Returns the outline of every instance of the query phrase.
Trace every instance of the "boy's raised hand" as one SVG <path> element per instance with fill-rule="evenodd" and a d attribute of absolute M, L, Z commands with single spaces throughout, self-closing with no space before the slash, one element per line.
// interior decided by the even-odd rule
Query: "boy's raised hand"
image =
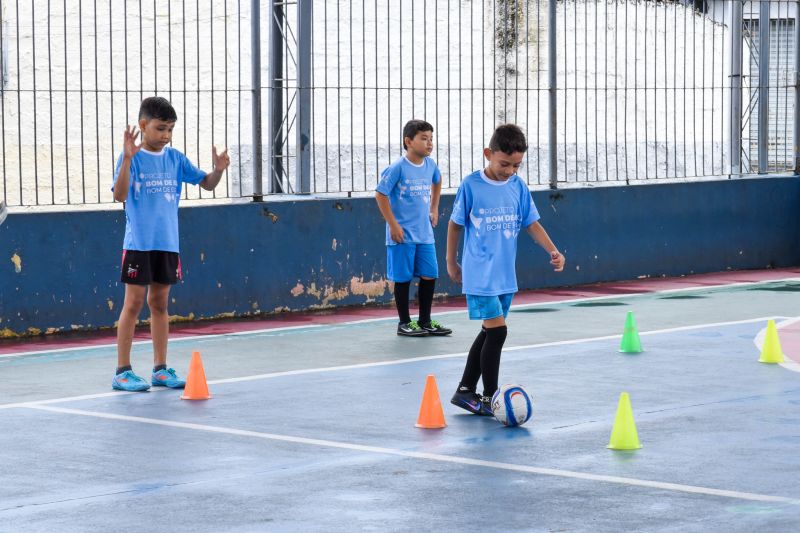
<path fill-rule="evenodd" d="M 212 145 L 212 157 L 213 167 L 215 171 L 221 172 L 228 168 L 230 162 L 230 158 L 228 154 L 228 150 L 226 149 L 220 154 L 217 153 L 217 149 L 215 145 Z"/>
<path fill-rule="evenodd" d="M 124 157 L 131 158 L 141 149 L 141 143 L 135 144 L 140 132 L 138 132 L 135 126 L 126 126 L 123 143 L 123 153 Z"/>
<path fill-rule="evenodd" d="M 559 272 L 563 271 L 565 263 L 565 257 L 559 251 L 554 251 L 550 253 L 551 259 L 550 264 L 554 266 L 554 271 Z"/>

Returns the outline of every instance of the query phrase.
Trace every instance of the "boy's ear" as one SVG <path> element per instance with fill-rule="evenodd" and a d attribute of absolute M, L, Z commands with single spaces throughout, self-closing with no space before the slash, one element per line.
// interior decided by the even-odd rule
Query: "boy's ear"
<path fill-rule="evenodd" d="M 491 160 L 492 150 L 487 147 L 483 149 L 483 154 L 486 160 Z"/>
<path fill-rule="evenodd" d="M 140 118 L 142 119 L 139 119 L 138 123 L 140 131 L 143 131 L 146 125 L 147 121 L 145 118 Z"/>
<path fill-rule="evenodd" d="M 413 138 L 409 137 L 405 136 L 407 137 L 403 137 L 403 145 L 406 150 L 407 150 L 408 143 L 413 141 Z"/>

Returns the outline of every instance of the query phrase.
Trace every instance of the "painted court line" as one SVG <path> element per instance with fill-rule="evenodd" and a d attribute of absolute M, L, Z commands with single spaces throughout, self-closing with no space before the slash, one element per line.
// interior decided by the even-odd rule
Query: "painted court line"
<path fill-rule="evenodd" d="M 299 326 L 288 326 L 258 330 L 254 330 L 219 334 L 200 335 L 181 337 L 175 337 L 169 340 L 170 344 L 183 341 L 211 339 L 219 337 L 236 336 L 258 333 L 278 332 L 302 329 L 320 328 L 326 326 L 323 324 L 310 324 Z M 21 352 L 15 352 L 4 354 L 0 354 L 0 358 L 10 358 L 34 355 L 39 355 L 99 349 L 106 349 L 116 347 L 116 343 L 103 344 L 71 347 L 67 348 L 50 349 Z M 141 345 L 149 345 L 152 343 L 151 339 L 133 341 L 132 346 Z"/>
<path fill-rule="evenodd" d="M 544 468 L 440 454 L 428 453 L 334 441 L 227 428 L 222 427 L 106 413 L 39 405 L 28 408 L 50 412 L 130 422 L 134 422 L 160 426 L 284 442 L 395 456 L 488 468 L 556 477 L 610 483 L 686 493 L 753 501 L 791 504 L 796 505 L 800 504 L 800 500 L 786 497 L 671 483 L 556 469 Z"/>
<path fill-rule="evenodd" d="M 616 299 L 622 299 L 630 297 L 700 291 L 705 290 L 729 289 L 738 287 L 794 281 L 800 281 L 800 276 L 773 280 L 759 281 L 679 288 L 645 292 L 639 292 L 611 295 L 518 304 L 512 304 L 511 309 L 525 309 L 540 306 L 566 304 Z M 330 328 L 368 323 L 397 320 L 394 316 L 382 317 L 349 321 L 331 324 L 312 324 L 297 326 L 288 326 L 228 333 L 175 337 L 170 340 L 171 344 L 217 338 L 221 337 L 255 335 L 294 330 L 307 329 Z M 0 354 L 0 359 L 26 356 L 99 349 L 106 349 L 116 347 L 116 342 L 96 345 L 65 348 L 38 350 Z M 466 308 L 456 310 L 436 312 L 436 316 L 459 314 L 463 314 Z M 133 342 L 133 345 L 151 344 L 150 339 Z"/>
<path fill-rule="evenodd" d="M 360 369 L 460 357 L 464 357 L 467 352 L 457 352 L 452 353 L 355 364 L 292 370 L 213 380 L 206 382 L 210 385 L 242 382 L 307 374 Z M 117 396 L 125 394 L 142 394 L 135 392 L 129 393 L 117 391 L 85 395 L 5 404 L 0 404 L 0 410 L 5 409 L 40 406 L 68 402 Z M 685 331 L 759 322 L 765 322 L 770 319 L 783 319 L 787 317 L 770 316 L 734 321 L 702 324 L 639 332 L 640 336 L 646 336 Z M 620 339 L 621 335 L 613 335 L 593 337 L 506 347 L 502 348 L 504 352 L 587 343 L 598 341 Z M 149 393 L 163 392 L 171 389 L 161 388 L 151 389 Z"/>

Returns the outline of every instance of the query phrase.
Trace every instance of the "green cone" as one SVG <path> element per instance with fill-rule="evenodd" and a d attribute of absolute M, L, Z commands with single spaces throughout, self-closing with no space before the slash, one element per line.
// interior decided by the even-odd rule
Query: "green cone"
<path fill-rule="evenodd" d="M 620 346 L 620 352 L 625 353 L 639 353 L 643 351 L 641 343 L 632 312 L 628 312 L 627 314 L 625 326 Z"/>

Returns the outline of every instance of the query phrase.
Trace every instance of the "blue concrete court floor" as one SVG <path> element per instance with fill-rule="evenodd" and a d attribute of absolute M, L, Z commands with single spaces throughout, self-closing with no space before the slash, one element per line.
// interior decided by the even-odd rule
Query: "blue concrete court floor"
<path fill-rule="evenodd" d="M 790 280 L 518 306 L 509 315 L 509 335 L 501 366 L 501 382 L 520 382 L 534 397 L 534 418 L 522 428 L 505 428 L 493 419 L 472 416 L 448 404 L 463 369 L 465 353 L 479 327 L 460 311 L 437 315 L 456 331 L 451 338 L 398 338 L 393 318 L 175 340 L 170 343 L 171 363 L 185 374 L 192 349 L 201 351 L 213 399 L 199 402 L 181 401 L 177 390 L 127 394 L 109 390 L 116 348 L 108 346 L 1 356 L 0 365 L 0 532 L 149 531 L 376 531 L 709 532 L 800 532 L 800 374 L 790 365 L 761 365 L 755 339 L 770 317 L 782 324 L 797 315 L 800 280 Z M 619 394 L 629 392 L 642 449 L 628 452 L 607 450 Z M 440 431 L 414 428 L 427 374 L 436 376 L 448 426 Z M 617 352 L 627 310 L 635 314 L 645 351 L 634 356 Z M 134 368 L 146 370 L 151 347 L 145 342 L 134 347 Z"/>

